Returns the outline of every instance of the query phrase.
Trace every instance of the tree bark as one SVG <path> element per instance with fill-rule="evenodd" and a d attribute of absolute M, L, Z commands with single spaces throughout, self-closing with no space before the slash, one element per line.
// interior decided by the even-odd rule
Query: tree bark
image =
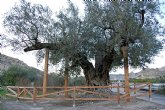
<path fill-rule="evenodd" d="M 95 67 L 95 68 L 97 71 L 98 72 L 97 75 L 99 78 L 99 84 L 97 85 L 108 85 L 110 83 L 110 79 L 109 72 L 113 62 L 113 58 L 115 54 L 115 52 L 112 48 L 111 52 L 106 53 L 102 58 L 102 60 L 94 60 L 96 61 L 95 63 L 101 64 L 97 67 L 99 68 Z M 98 61 L 102 61 L 99 63 L 97 61 Z M 101 59 L 101 57 L 99 58 Z"/>
<path fill-rule="evenodd" d="M 89 61 L 85 55 L 81 53 L 78 53 L 74 55 L 72 59 L 73 60 L 77 63 L 76 64 L 80 65 L 83 70 L 87 85 L 93 85 L 92 81 L 92 77 L 93 79 L 95 75 L 95 69 L 92 63 L 90 62 Z"/>

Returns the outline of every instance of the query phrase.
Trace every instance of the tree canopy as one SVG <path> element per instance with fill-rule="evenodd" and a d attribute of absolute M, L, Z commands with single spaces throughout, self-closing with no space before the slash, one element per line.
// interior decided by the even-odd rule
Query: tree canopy
<path fill-rule="evenodd" d="M 4 25 L 8 30 L 16 35 L 16 38 L 10 41 L 14 48 L 19 49 L 24 49 L 25 52 L 35 50 L 40 50 L 44 48 L 48 48 L 51 50 L 50 57 L 50 61 L 54 64 L 65 61 L 70 70 L 74 69 L 79 71 L 79 66 L 84 70 L 84 74 L 87 80 L 97 80 L 93 82 L 103 81 L 104 80 L 109 81 L 109 71 L 114 68 L 123 67 L 123 56 L 120 48 L 127 45 L 128 47 L 129 64 L 133 67 L 144 67 L 146 64 L 151 62 L 153 57 L 158 54 L 162 47 L 162 41 L 156 37 L 163 34 L 162 27 L 158 20 L 157 16 L 161 14 L 159 1 L 149 2 L 145 1 L 141 2 L 137 1 L 131 2 L 95 2 L 97 1 L 89 2 L 84 2 L 85 6 L 85 15 L 83 18 L 79 17 L 79 12 L 78 8 L 72 2 L 68 1 L 68 8 L 62 10 L 57 14 L 55 18 L 52 17 L 52 11 L 47 7 L 43 7 L 42 5 L 34 4 L 22 0 L 19 5 L 12 8 L 6 15 L 4 21 Z M 90 61 L 91 59 L 95 60 L 95 66 Z"/>

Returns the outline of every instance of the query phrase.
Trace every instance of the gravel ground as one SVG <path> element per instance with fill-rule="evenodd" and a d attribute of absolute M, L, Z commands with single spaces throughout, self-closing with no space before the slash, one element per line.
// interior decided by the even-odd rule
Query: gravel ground
<path fill-rule="evenodd" d="M 45 101 L 39 102 L 39 101 L 34 104 L 35 103 L 24 101 L 18 101 L 4 100 L 0 100 L 0 110 L 158 110 L 165 109 L 165 105 L 162 105 L 154 103 L 148 101 L 144 101 L 139 99 L 132 99 L 131 102 L 127 103 L 125 102 L 121 102 L 120 105 L 115 101 L 103 101 L 91 102 L 83 101 L 85 102 L 76 101 L 76 105 L 77 106 L 73 107 L 73 102 L 71 101 Z"/>

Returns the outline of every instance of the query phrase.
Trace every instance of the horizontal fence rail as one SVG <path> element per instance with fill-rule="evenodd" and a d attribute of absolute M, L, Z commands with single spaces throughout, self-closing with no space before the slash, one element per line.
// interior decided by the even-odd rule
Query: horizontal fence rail
<path fill-rule="evenodd" d="M 68 86 L 67 88 L 65 87 L 54 87 L 54 86 L 45 88 L 47 89 L 47 90 L 46 94 L 43 94 L 42 90 L 44 89 L 41 87 L 29 87 L 11 86 L 7 86 L 8 94 L 5 95 L 9 96 L 14 97 L 18 99 L 22 99 L 35 101 L 40 100 L 72 100 L 75 105 L 75 103 L 76 100 L 82 100 L 80 101 L 91 100 L 116 100 L 119 104 L 121 100 L 125 100 L 128 98 L 132 98 L 140 96 L 148 95 L 150 98 L 152 94 L 151 85 L 153 84 L 149 83 L 134 83 L 130 85 L 130 94 L 127 94 L 124 90 L 124 89 L 126 86 L 122 83 L 114 83 L 108 86 Z M 149 91 L 142 91 L 140 90 L 146 87 L 150 88 L 149 89 Z"/>

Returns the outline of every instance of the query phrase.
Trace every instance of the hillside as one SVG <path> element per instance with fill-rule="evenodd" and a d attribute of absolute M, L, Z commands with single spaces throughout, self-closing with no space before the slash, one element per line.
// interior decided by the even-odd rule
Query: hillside
<path fill-rule="evenodd" d="M 40 73 L 37 75 L 42 76 L 42 74 L 39 74 L 44 72 L 33 67 L 29 67 L 27 64 L 20 60 L 12 57 L 10 57 L 0 53 L 0 71 L 6 70 L 10 67 L 12 66 L 16 66 L 17 65 L 18 66 L 31 68 L 36 70 L 36 73 Z"/>
<path fill-rule="evenodd" d="M 165 78 L 165 67 L 161 67 L 163 68 L 157 68 L 155 69 L 151 68 L 147 68 L 137 73 L 135 73 L 135 77 L 141 79 L 149 78 L 150 79 L 154 78 L 163 77 L 164 76 Z"/>
<path fill-rule="evenodd" d="M 6 70 L 10 67 L 14 65 L 23 66 L 23 67 L 27 67 L 28 65 L 22 61 L 21 61 L 18 59 L 7 56 L 0 53 L 0 72 L 2 70 Z"/>

